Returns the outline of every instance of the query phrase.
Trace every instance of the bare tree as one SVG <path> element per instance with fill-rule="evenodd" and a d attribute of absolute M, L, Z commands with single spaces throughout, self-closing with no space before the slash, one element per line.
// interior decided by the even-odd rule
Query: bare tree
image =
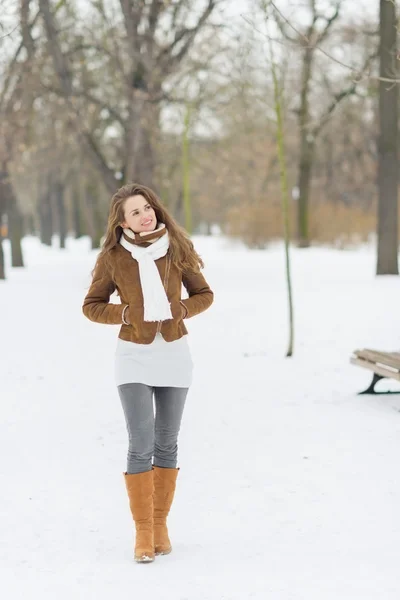
<path fill-rule="evenodd" d="M 286 160 L 283 100 L 283 92 L 282 83 L 279 79 L 277 66 L 274 55 L 272 41 L 269 41 L 271 68 L 274 89 L 275 109 L 277 124 L 277 137 L 278 155 L 280 170 L 280 176 L 283 220 L 284 228 L 285 256 L 285 272 L 287 284 L 289 313 L 289 341 L 286 357 L 292 357 L 294 350 L 294 314 L 293 293 L 291 273 L 290 254 L 290 227 L 289 204 L 289 189 Z M 264 10 L 267 17 L 267 6 L 264 2 Z"/>
<path fill-rule="evenodd" d="M 22 142 L 25 134 L 27 118 L 33 99 L 29 83 L 33 54 L 31 27 L 35 24 L 28 21 L 29 5 L 29 0 L 21 0 L 19 9 L 20 31 L 22 39 L 11 44 L 15 49 L 5 64 L 0 92 L 0 131 L 2 139 L 2 144 L 0 150 L 0 180 L 1 192 L 0 213 L 8 213 L 8 227 L 11 244 L 11 263 L 13 267 L 20 267 L 24 266 L 21 243 L 21 239 L 23 234 L 22 217 L 13 186 L 10 173 L 10 166 L 19 146 Z M 26 57 L 21 59 L 24 44 L 26 49 Z"/>
<path fill-rule="evenodd" d="M 310 22 L 304 32 L 300 27 L 294 27 L 278 8 L 275 3 L 270 2 L 274 9 L 275 18 L 280 30 L 287 41 L 301 49 L 301 66 L 299 104 L 297 110 L 299 137 L 299 157 L 297 182 L 298 196 L 297 229 L 298 245 L 303 248 L 309 246 L 309 208 L 310 190 L 317 140 L 321 132 L 337 107 L 342 101 L 357 92 L 357 84 L 370 63 L 372 57 L 367 57 L 365 63 L 345 86 L 335 93 L 322 111 L 318 114 L 311 102 L 313 76 L 315 69 L 317 52 L 329 37 L 335 24 L 340 16 L 343 0 L 331 0 L 329 13 L 326 9 L 320 10 L 316 0 L 307 0 L 310 18 Z"/>
<path fill-rule="evenodd" d="M 107 20 L 107 10 L 104 1 L 97 2 L 95 6 L 102 23 L 108 25 L 108 34 L 105 41 L 91 43 L 90 39 L 81 44 L 81 48 L 96 50 L 100 54 L 108 56 L 114 66 L 114 78 L 118 93 L 118 105 L 111 112 L 117 122 L 123 140 L 119 165 L 110 159 L 99 141 L 87 127 L 74 101 L 76 97 L 88 103 L 98 102 L 101 94 L 96 95 L 85 89 L 77 89 L 71 59 L 62 50 L 59 25 L 49 0 L 39 0 L 40 11 L 44 22 L 49 48 L 59 85 L 59 92 L 64 98 L 71 123 L 85 146 L 88 155 L 101 176 L 108 191 L 112 192 L 122 183 L 115 174 L 121 172 L 124 180 L 136 180 L 154 186 L 156 148 L 160 133 L 160 110 L 164 95 L 164 84 L 169 77 L 178 71 L 196 39 L 205 26 L 220 0 L 206 0 L 202 9 L 198 10 L 199 4 L 193 0 L 178 0 L 174 2 L 155 0 L 148 2 L 132 0 L 119 0 L 125 35 L 121 35 L 121 28 L 110 26 Z"/>

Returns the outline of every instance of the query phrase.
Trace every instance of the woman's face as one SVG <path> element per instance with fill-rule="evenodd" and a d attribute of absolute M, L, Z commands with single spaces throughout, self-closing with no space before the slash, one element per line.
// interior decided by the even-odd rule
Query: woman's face
<path fill-rule="evenodd" d="M 125 220 L 121 224 L 123 228 L 129 228 L 136 233 L 156 230 L 157 222 L 156 215 L 154 210 L 146 199 L 141 195 L 136 195 L 126 199 L 124 206 L 124 216 Z"/>

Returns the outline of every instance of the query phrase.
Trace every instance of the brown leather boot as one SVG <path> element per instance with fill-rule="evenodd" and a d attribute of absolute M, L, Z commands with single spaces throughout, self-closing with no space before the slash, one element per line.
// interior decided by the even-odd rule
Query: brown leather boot
<path fill-rule="evenodd" d="M 179 468 L 175 469 L 171 468 L 162 468 L 154 466 L 154 535 L 155 551 L 156 555 L 163 554 L 169 554 L 172 550 L 171 544 L 169 539 L 167 525 L 167 517 L 173 501 Z"/>
<path fill-rule="evenodd" d="M 136 539 L 134 557 L 137 562 L 151 562 L 155 560 L 154 544 L 153 521 L 153 470 L 147 472 L 135 474 L 124 474 L 130 505 L 131 512 L 135 523 L 136 533 Z"/>

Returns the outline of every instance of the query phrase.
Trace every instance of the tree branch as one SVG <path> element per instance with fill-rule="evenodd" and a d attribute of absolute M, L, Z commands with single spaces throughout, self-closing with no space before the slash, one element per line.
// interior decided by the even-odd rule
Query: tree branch
<path fill-rule="evenodd" d="M 367 58 L 359 74 L 359 77 L 356 79 L 348 86 L 335 95 L 332 101 L 329 105 L 326 110 L 320 117 L 317 124 L 313 127 L 311 132 L 314 137 L 317 137 L 328 121 L 330 117 L 341 101 L 348 97 L 357 93 L 357 87 L 363 78 L 363 74 L 366 72 L 374 58 L 378 55 L 376 53 Z"/>
<path fill-rule="evenodd" d="M 9 63 L 7 71 L 7 75 L 3 85 L 0 97 L 0 112 L 4 105 L 8 90 L 15 72 L 14 68 L 18 60 L 19 56 L 21 52 L 24 47 L 24 40 L 22 39 L 13 56 Z M 40 11 L 38 11 L 29 27 L 30 31 L 37 22 L 40 16 Z"/>
<path fill-rule="evenodd" d="M 148 28 L 145 35 L 147 41 L 149 53 L 152 55 L 153 44 L 154 44 L 155 33 L 159 17 L 162 11 L 164 4 L 163 0 L 152 0 L 149 13 L 148 22 Z"/>
<path fill-rule="evenodd" d="M 107 110 L 112 117 L 118 122 L 120 123 L 123 128 L 125 129 L 126 123 L 122 116 L 106 102 L 100 99 L 93 95 L 89 92 L 85 90 L 76 90 L 74 89 L 71 94 L 71 97 L 81 98 L 80 97 L 86 98 L 90 102 L 98 106 L 102 109 Z M 42 88 L 49 92 L 53 93 L 63 98 L 64 98 L 63 92 L 58 88 L 42 83 Z"/>
<path fill-rule="evenodd" d="M 311 46 L 337 64 L 354 73 L 356 79 L 360 74 L 360 70 L 338 59 L 317 44 Z M 271 0 L 270 4 L 274 10 L 283 20 L 296 34 L 309 44 L 309 41 L 306 36 L 297 29 L 283 14 L 277 7 L 275 3 Z M 381 81 L 389 83 L 400 83 L 400 79 L 395 76 L 392 78 L 368 75 L 368 79 L 376 81 Z M 287 38 L 292 44 L 296 44 L 297 41 L 287 37 Z M 375 32 L 368 32 L 367 35 L 375 35 Z M 303 49 L 308 46 L 302 45 Z M 254 24 L 252 24 L 253 28 Z"/>
<path fill-rule="evenodd" d="M 39 0 L 39 6 L 44 22 L 50 51 L 53 59 L 53 63 L 61 85 L 65 97 L 68 98 L 72 93 L 72 77 L 68 67 L 67 62 L 62 52 L 58 40 L 57 31 L 54 22 L 53 16 L 50 9 L 49 0 Z"/>
<path fill-rule="evenodd" d="M 39 0 L 40 11 L 44 21 L 48 39 L 50 53 L 52 57 L 54 66 L 60 83 L 62 94 L 70 112 L 70 120 L 76 132 L 85 144 L 93 163 L 102 175 L 105 185 L 109 191 L 114 191 L 117 184 L 113 171 L 108 166 L 104 157 L 101 153 L 92 135 L 82 124 L 82 119 L 70 99 L 74 94 L 71 74 L 68 68 L 67 62 L 61 50 L 57 34 L 54 18 L 50 9 L 49 0 Z"/>
<path fill-rule="evenodd" d="M 339 17 L 342 3 L 341 0 L 336 1 L 336 7 L 334 12 L 332 16 L 328 19 L 326 20 L 326 24 L 323 30 L 319 36 L 318 36 L 316 44 L 320 44 L 321 43 L 325 40 L 328 35 L 330 30 Z"/>
<path fill-rule="evenodd" d="M 130 71 L 133 71 L 135 67 L 135 60 L 148 67 L 150 66 L 144 55 L 140 53 L 141 37 L 138 30 L 142 17 L 143 9 L 145 5 L 145 0 L 120 0 L 120 3 L 124 19 L 124 23 L 127 36 L 127 40 L 130 50 L 129 54 L 132 60 L 130 67 Z"/>
<path fill-rule="evenodd" d="M 158 56 L 158 61 L 160 61 L 168 72 L 180 62 L 187 53 L 191 46 L 197 34 L 216 6 L 216 0 L 208 0 L 208 4 L 199 18 L 196 25 L 191 28 L 182 28 L 176 32 L 173 42 L 163 49 Z M 178 44 L 183 41 L 184 42 L 182 47 L 174 56 L 174 51 Z"/>
<path fill-rule="evenodd" d="M 29 22 L 30 0 L 21 0 L 20 9 L 21 30 L 22 34 L 22 42 L 25 47 L 27 51 L 28 57 L 32 57 L 34 53 L 34 43 L 31 32 L 32 25 Z"/>

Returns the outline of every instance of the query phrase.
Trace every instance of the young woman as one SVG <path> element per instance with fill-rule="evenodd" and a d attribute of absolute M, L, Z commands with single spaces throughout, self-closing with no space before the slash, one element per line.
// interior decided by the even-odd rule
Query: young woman
<path fill-rule="evenodd" d="M 136 529 L 135 560 L 139 562 L 152 562 L 156 554 L 168 554 L 171 550 L 166 521 L 173 500 L 178 472 L 177 463 L 177 441 L 186 397 L 192 378 L 192 363 L 184 321 L 206 310 L 213 303 L 213 293 L 200 271 L 204 265 L 185 232 L 174 220 L 152 190 L 142 185 L 128 184 L 118 190 L 112 198 L 105 240 L 95 266 L 92 283 L 83 304 L 83 313 L 92 321 L 105 324 L 121 324 L 115 358 L 115 370 L 116 382 L 125 417 L 129 439 L 127 471 L 124 475 L 131 511 Z M 121 298 L 121 304 L 110 303 L 110 297 L 116 290 Z M 181 300 L 182 282 L 188 292 L 188 298 Z M 153 409 L 153 394 L 155 401 L 155 417 Z"/>

